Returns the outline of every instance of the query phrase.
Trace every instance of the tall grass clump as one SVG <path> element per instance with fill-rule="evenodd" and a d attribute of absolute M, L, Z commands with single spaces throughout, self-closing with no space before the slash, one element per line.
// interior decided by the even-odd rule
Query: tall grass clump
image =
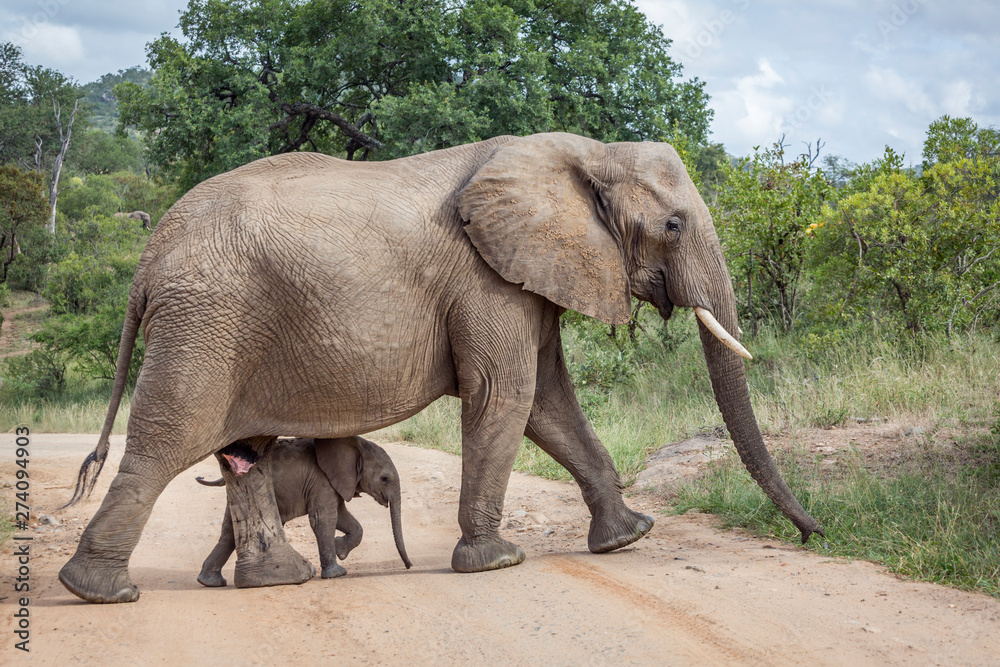
<path fill-rule="evenodd" d="M 796 457 L 783 457 L 782 466 L 787 483 L 808 512 L 822 524 L 827 537 L 814 536 L 807 546 L 818 553 L 869 560 L 883 564 L 892 571 L 919 580 L 935 582 L 1000 596 L 1000 541 L 996 540 L 1000 517 L 1000 439 L 987 446 L 985 463 L 981 460 L 975 465 L 963 465 L 926 451 L 917 464 L 895 469 L 869 469 L 857 453 L 849 460 L 844 474 L 838 477 L 821 474 L 816 462 L 807 462 L 801 453 Z M 738 458 L 734 454 L 713 464 L 704 475 L 677 488 L 676 513 L 696 509 L 718 515 L 726 527 L 745 527 L 758 534 L 794 541 L 799 533 L 747 476 Z"/>
<path fill-rule="evenodd" d="M 59 396 L 42 399 L 16 394 L 6 381 L 0 391 L 0 432 L 11 432 L 18 426 L 29 426 L 35 433 L 99 433 L 103 426 L 109 403 L 111 391 L 110 383 L 105 381 L 81 381 L 70 382 L 67 390 Z M 113 434 L 124 434 L 130 412 L 130 394 L 124 395 L 116 417 Z"/>
<path fill-rule="evenodd" d="M 790 428 L 807 426 L 823 428 L 851 421 L 877 418 L 926 420 L 930 414 L 937 423 L 984 424 L 1000 394 L 997 376 L 1000 365 L 1000 343 L 985 334 L 928 335 L 919 339 L 891 339 L 867 331 L 819 344 L 816 336 L 779 337 L 766 328 L 752 343 L 755 360 L 748 367 L 748 380 L 753 394 L 758 420 L 765 431 L 777 432 Z"/>

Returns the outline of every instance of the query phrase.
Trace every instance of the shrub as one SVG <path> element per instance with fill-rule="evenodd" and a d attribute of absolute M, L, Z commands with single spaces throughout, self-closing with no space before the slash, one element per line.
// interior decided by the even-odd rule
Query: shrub
<path fill-rule="evenodd" d="M 791 330 L 798 318 L 805 270 L 813 231 L 823 223 L 817 221 L 825 202 L 834 195 L 834 189 L 821 170 L 811 170 L 808 158 L 803 156 L 787 165 L 784 161 L 784 148 L 778 143 L 772 148 L 741 161 L 735 166 L 725 165 L 722 170 L 723 182 L 719 188 L 717 204 L 713 208 L 713 215 L 732 275 L 741 317 L 750 323 L 748 331 L 755 332 L 760 320 L 773 320 L 785 331 Z"/>
<path fill-rule="evenodd" d="M 64 352 L 72 359 L 81 375 L 94 379 L 112 380 L 115 375 L 121 335 L 123 327 L 129 288 L 128 284 L 119 284 L 108 299 L 98 305 L 94 313 L 89 315 L 64 315 L 51 321 L 34 336 L 34 340 Z M 144 357 L 144 346 L 140 336 L 132 356 L 126 386 L 134 386 Z"/>
<path fill-rule="evenodd" d="M 51 398 L 61 395 L 66 387 L 66 377 L 69 355 L 65 350 L 52 346 L 45 346 L 23 355 L 7 358 L 7 382 L 9 382 L 14 393 L 32 397 Z"/>
<path fill-rule="evenodd" d="M 115 298 L 125 286 L 131 283 L 142 248 L 148 235 L 134 221 L 106 216 L 99 216 L 67 225 L 67 254 L 59 261 L 50 266 L 41 295 L 49 301 L 53 314 L 88 314 L 96 312 L 104 303 Z"/>
<path fill-rule="evenodd" d="M 919 175 L 902 167 L 902 157 L 887 148 L 883 159 L 859 168 L 836 209 L 827 208 L 822 218 L 826 227 L 817 231 L 814 261 L 815 293 L 814 313 L 816 318 L 842 326 L 852 320 L 875 321 L 892 332 L 951 331 L 980 323 L 994 323 L 1000 314 L 1000 227 L 1000 156 L 987 152 L 966 156 L 967 148 L 949 147 L 945 130 L 939 125 L 928 134 L 929 150 L 942 160 L 930 165 Z"/>

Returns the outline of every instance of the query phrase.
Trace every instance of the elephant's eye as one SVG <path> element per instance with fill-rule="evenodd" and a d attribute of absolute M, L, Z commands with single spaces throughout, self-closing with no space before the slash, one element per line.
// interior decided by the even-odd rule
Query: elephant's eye
<path fill-rule="evenodd" d="M 388 476 L 384 475 L 380 477 L 382 483 L 388 483 L 389 479 Z"/>
<path fill-rule="evenodd" d="M 676 235 L 680 233 L 681 227 L 681 218 L 674 216 L 667 220 L 666 225 L 666 229 L 671 238 L 676 238 Z"/>

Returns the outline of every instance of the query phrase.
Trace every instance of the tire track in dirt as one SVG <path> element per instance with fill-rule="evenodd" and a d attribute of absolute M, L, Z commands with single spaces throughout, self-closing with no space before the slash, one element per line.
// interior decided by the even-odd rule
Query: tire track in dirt
<path fill-rule="evenodd" d="M 687 613 L 659 597 L 616 579 L 609 575 L 605 568 L 568 556 L 553 556 L 545 559 L 550 566 L 547 570 L 561 573 L 583 582 L 592 587 L 611 603 L 626 601 L 635 608 L 637 612 L 647 616 L 653 616 L 666 632 L 688 648 L 694 658 L 703 664 L 722 662 L 731 664 L 774 665 L 774 658 L 763 654 L 757 650 L 712 631 L 709 626 L 717 625 L 716 620 Z M 683 629 L 683 634 L 678 633 L 678 629 Z"/>

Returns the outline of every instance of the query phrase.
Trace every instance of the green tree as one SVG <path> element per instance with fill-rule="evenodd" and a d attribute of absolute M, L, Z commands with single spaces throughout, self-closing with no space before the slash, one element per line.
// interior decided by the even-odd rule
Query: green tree
<path fill-rule="evenodd" d="M 115 172 L 130 171 L 139 174 L 144 173 L 141 142 L 127 135 L 111 134 L 99 129 L 93 129 L 73 134 L 74 148 L 72 157 L 66 163 L 71 172 L 93 174 L 109 174 Z"/>
<path fill-rule="evenodd" d="M 817 313 L 841 325 L 874 319 L 890 330 L 917 332 L 941 330 L 948 331 L 985 321 L 995 323 L 1000 312 L 1000 158 L 995 151 L 996 132 L 978 129 L 971 119 L 942 118 L 930 125 L 925 146 L 923 174 L 903 167 L 903 158 L 887 148 L 884 158 L 857 168 L 836 209 L 825 211 L 826 226 L 817 236 L 816 257 Z"/>
<path fill-rule="evenodd" d="M 152 76 L 152 72 L 140 66 L 135 66 L 124 70 L 120 70 L 116 73 L 109 73 L 102 76 L 97 80 L 83 85 L 81 89 L 84 94 L 88 106 L 90 123 L 93 127 L 106 133 L 111 134 L 115 132 L 119 114 L 116 100 L 113 90 L 116 85 L 127 82 L 145 85 Z"/>
<path fill-rule="evenodd" d="M 191 0 L 180 21 L 185 42 L 165 35 L 148 46 L 149 66 L 155 71 L 147 87 L 125 82 L 114 89 L 121 109 L 120 128 L 135 127 L 146 134 L 152 161 L 178 175 L 184 187 L 264 155 L 299 150 L 314 150 L 356 159 L 397 157 L 507 133 L 565 130 L 605 140 L 662 139 L 674 124 L 695 141 L 704 142 L 711 117 L 702 81 L 681 79 L 681 67 L 668 56 L 669 40 L 626 0 L 595 3 L 583 0 L 557 0 L 543 5 L 527 0 L 350 0 L 292 2 L 288 0 Z"/>
<path fill-rule="evenodd" d="M 47 208 L 43 193 L 43 181 L 41 175 L 36 172 L 24 171 L 13 165 L 0 166 L 0 283 L 6 283 L 11 265 L 22 256 L 26 250 L 31 251 L 33 242 L 38 241 L 39 232 L 44 229 L 47 212 Z"/>
<path fill-rule="evenodd" d="M 755 330 L 761 320 L 773 320 L 785 331 L 791 330 L 798 319 L 807 258 L 814 231 L 824 223 L 817 220 L 825 202 L 835 193 L 821 169 L 810 169 L 808 157 L 801 156 L 791 163 L 784 163 L 784 147 L 778 142 L 772 148 L 741 160 L 735 165 L 724 163 L 721 170 L 722 181 L 713 215 L 727 258 L 741 312 Z"/>
<path fill-rule="evenodd" d="M 925 140 L 923 152 L 924 161 L 922 166 L 926 169 L 940 162 L 954 162 L 962 158 L 972 159 L 980 157 L 988 158 L 1000 156 L 1000 130 L 993 128 L 981 128 L 970 118 L 955 118 L 945 115 L 931 123 Z"/>
<path fill-rule="evenodd" d="M 20 48 L 8 43 L 0 43 L 0 121 L 0 164 L 15 164 L 47 174 L 50 210 L 49 221 L 50 233 L 55 234 L 54 228 L 61 170 L 67 155 L 74 125 L 78 131 L 86 127 L 85 113 L 81 113 L 79 108 L 82 92 L 72 80 L 56 70 L 24 64 Z"/>

